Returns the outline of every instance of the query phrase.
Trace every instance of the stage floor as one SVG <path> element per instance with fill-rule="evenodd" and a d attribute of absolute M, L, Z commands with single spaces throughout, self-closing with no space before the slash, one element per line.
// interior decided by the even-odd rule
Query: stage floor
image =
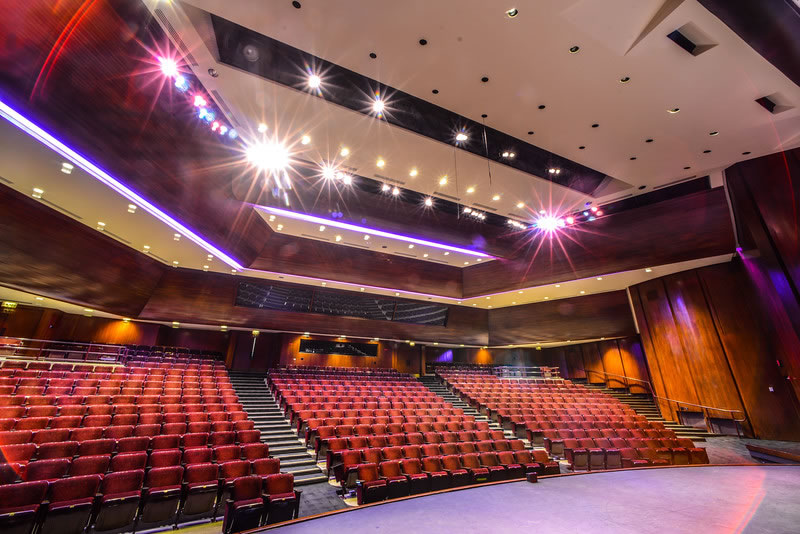
<path fill-rule="evenodd" d="M 281 534 L 316 532 L 381 533 L 435 532 L 441 533 L 533 532 L 537 533 L 660 533 L 682 533 L 727 534 L 738 533 L 781 534 L 800 532 L 800 466 L 714 466 L 702 467 L 632 470 L 543 479 L 537 484 L 520 482 L 475 488 L 366 507 L 281 527 L 270 531 Z"/>

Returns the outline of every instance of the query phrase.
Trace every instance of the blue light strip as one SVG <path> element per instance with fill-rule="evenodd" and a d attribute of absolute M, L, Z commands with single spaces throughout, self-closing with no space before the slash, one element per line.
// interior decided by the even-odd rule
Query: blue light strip
<path fill-rule="evenodd" d="M 0 116 L 43 144 L 69 160 L 90 175 L 140 207 L 182 235 L 187 237 L 196 244 L 223 261 L 231 267 L 240 271 L 244 269 L 237 261 L 201 237 L 196 233 L 160 209 L 133 190 L 112 176 L 75 150 L 71 148 L 0 100 Z"/>
<path fill-rule="evenodd" d="M 495 258 L 492 256 L 482 252 L 462 248 L 451 245 L 429 241 L 413 237 L 372 228 L 360 226 L 335 220 L 297 212 L 272 207 L 255 205 L 256 209 L 280 216 L 290 218 L 362 233 L 416 244 L 461 253 L 467 255 L 485 258 Z"/>

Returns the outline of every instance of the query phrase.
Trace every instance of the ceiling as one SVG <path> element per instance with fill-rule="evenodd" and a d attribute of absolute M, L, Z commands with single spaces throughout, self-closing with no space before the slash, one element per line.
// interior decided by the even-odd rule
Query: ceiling
<path fill-rule="evenodd" d="M 157 91 L 141 136 L 153 142 L 115 140 L 120 152 L 130 147 L 129 162 L 100 142 L 93 156 L 106 163 L 120 182 L 136 186 L 144 203 L 102 182 L 82 163 L 41 143 L 0 119 L 0 182 L 30 197 L 35 187 L 45 191 L 38 201 L 168 266 L 290 282 L 487 309 L 614 291 L 655 277 L 730 260 L 730 254 L 614 272 L 462 298 L 460 291 L 409 290 L 401 284 L 353 282 L 351 277 L 288 269 L 254 269 L 253 259 L 221 258 L 240 235 L 255 256 L 271 254 L 266 242 L 278 234 L 329 247 L 349 247 L 374 254 L 373 270 L 381 268 L 378 255 L 402 256 L 424 267 L 438 264 L 461 283 L 461 269 L 524 259 L 518 230 L 501 224 L 507 218 L 530 225 L 543 211 L 561 216 L 655 190 L 697 176 L 711 175 L 711 186 L 722 185 L 720 170 L 737 161 L 800 145 L 800 89 L 694 0 L 610 0 L 601 4 L 585 0 L 517 2 L 518 16 L 507 18 L 504 6 L 478 0 L 393 3 L 305 0 L 297 10 L 289 1 L 272 2 L 268 11 L 261 2 L 196 0 L 145 3 L 176 49 L 190 50 L 192 59 L 180 67 L 197 79 L 245 144 L 272 138 L 289 145 L 298 183 L 288 209 L 321 217 L 342 210 L 346 221 L 486 253 L 487 257 L 431 249 L 404 241 L 329 226 L 321 232 L 319 222 L 275 215 L 270 209 L 287 207 L 247 167 L 237 143 L 197 142 L 206 133 L 175 90 Z M 586 167 L 609 178 L 591 194 L 565 186 L 497 154 L 484 155 L 371 114 L 368 94 L 360 111 L 327 100 L 324 71 L 320 95 L 307 90 L 300 64 L 295 86 L 281 83 L 220 62 L 208 14 L 212 13 L 385 85 L 387 116 L 392 114 L 392 95 L 404 95 L 470 121 L 469 144 L 482 138 L 481 123 L 512 140 L 507 149 L 523 154 L 529 145 L 553 154 L 554 160 Z M 332 165 L 360 180 L 400 187 L 399 199 L 363 191 L 322 177 L 322 165 Z M 664 36 L 685 25 L 716 46 L 694 57 Z M 93 95 L 91 84 L 74 83 L 70 90 L 82 91 L 77 113 L 91 118 L 92 106 L 110 108 L 113 103 Z M 119 55 L 85 63 L 126 69 L 142 59 Z M 150 98 L 149 84 L 132 81 L 120 91 L 129 100 Z M 786 110 L 773 115 L 753 101 L 758 97 L 778 94 Z M 481 223 L 462 215 L 464 206 L 497 216 L 498 224 Z M 86 147 L 94 142 L 85 125 L 69 132 Z M 145 111 L 119 98 L 126 118 Z M 258 232 L 238 224 L 246 212 Z M 224 172 L 208 163 L 226 157 Z M 243 179 L 255 193 L 237 191 Z M 61 171 L 64 162 L 75 165 L 70 174 Z M 118 32 L 108 31 L 113 42 L 123 41 Z M 432 198 L 429 208 L 415 199 Z M 68 121 L 75 109 L 64 109 Z"/>

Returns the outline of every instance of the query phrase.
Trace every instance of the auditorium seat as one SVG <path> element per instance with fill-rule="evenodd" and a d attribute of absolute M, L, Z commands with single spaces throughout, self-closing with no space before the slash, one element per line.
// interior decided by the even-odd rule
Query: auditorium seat
<path fill-rule="evenodd" d="M 481 466 L 479 454 L 475 453 L 469 453 L 460 455 L 460 460 L 462 467 L 468 471 L 472 483 L 482 483 L 490 480 L 489 469 L 485 467 Z"/>
<path fill-rule="evenodd" d="M 16 484 L 0 485 L 0 531 L 4 534 L 31 534 L 38 518 L 38 513 L 48 491 L 48 483 L 44 481 L 35 481 L 31 482 L 24 482 Z"/>
<path fill-rule="evenodd" d="M 192 521 L 213 515 L 219 487 L 218 466 L 209 462 L 188 464 L 185 468 L 182 486 L 182 501 L 178 518 L 178 523 L 184 521 Z"/>
<path fill-rule="evenodd" d="M 264 499 L 262 495 L 262 479 L 257 476 L 243 476 L 233 480 L 231 491 L 231 500 L 226 502 L 223 526 L 223 533 L 228 534 L 256 528 L 261 525 L 265 510 Z"/>
<path fill-rule="evenodd" d="M 178 461 L 181 451 L 174 451 L 179 455 L 173 462 L 167 463 L 163 466 L 155 466 L 147 472 L 145 480 L 140 513 L 137 526 L 144 530 L 167 524 L 174 524 L 181 498 L 181 486 L 184 472 L 184 468 L 179 465 L 175 465 Z"/>
<path fill-rule="evenodd" d="M 135 470 L 116 472 L 107 474 L 103 479 L 101 486 L 101 497 L 98 504 L 93 521 L 93 532 L 101 532 L 119 531 L 132 527 L 137 513 L 141 498 L 141 494 L 144 478 L 144 470 Z"/>
<path fill-rule="evenodd" d="M 110 465 L 110 470 L 113 472 L 118 472 L 140 470 L 144 470 L 146 466 L 148 459 L 147 453 L 143 451 L 138 451 L 140 452 L 119 453 L 111 458 Z"/>
<path fill-rule="evenodd" d="M 377 465 L 373 464 L 360 464 L 357 469 L 357 481 L 356 485 L 357 493 L 357 501 L 359 505 L 364 504 L 381 501 L 387 497 L 388 485 L 387 480 L 380 477 Z"/>
<path fill-rule="evenodd" d="M 387 498 L 392 499 L 409 495 L 410 489 L 409 479 L 402 473 L 400 461 L 396 460 L 382 461 L 379 465 L 379 470 L 380 476 L 386 480 L 387 484 Z"/>
<path fill-rule="evenodd" d="M 87 475 L 104 475 L 108 470 L 111 458 L 110 454 L 105 455 L 83 456 L 73 459 L 70 466 L 69 475 L 71 477 Z"/>
<path fill-rule="evenodd" d="M 524 478 L 526 470 L 522 465 L 517 462 L 514 452 L 510 451 L 497 452 L 497 457 L 498 463 L 506 469 L 507 479 L 513 479 Z"/>
<path fill-rule="evenodd" d="M 422 471 L 428 475 L 430 482 L 430 491 L 436 491 L 449 488 L 451 484 L 449 473 L 444 469 L 440 456 L 430 456 L 422 459 Z"/>
<path fill-rule="evenodd" d="M 88 474 L 54 481 L 49 487 L 47 512 L 39 529 L 39 534 L 82 534 L 89 522 L 95 498 L 101 483 L 102 478 L 101 474 Z"/>

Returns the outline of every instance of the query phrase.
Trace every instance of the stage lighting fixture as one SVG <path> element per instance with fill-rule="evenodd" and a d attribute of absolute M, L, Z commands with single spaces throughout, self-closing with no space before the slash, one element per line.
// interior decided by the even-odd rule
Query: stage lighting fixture
<path fill-rule="evenodd" d="M 427 197 L 424 202 L 426 206 L 430 207 L 433 205 L 433 201 L 431 197 Z"/>
<path fill-rule="evenodd" d="M 389 185 L 384 183 L 383 185 L 382 183 L 381 190 L 383 192 L 388 192 L 391 188 Z"/>
<path fill-rule="evenodd" d="M 448 177 L 446 176 L 442 176 L 439 181 L 439 185 L 443 185 L 441 186 L 447 185 L 448 181 Z"/>
<path fill-rule="evenodd" d="M 567 224 L 573 224 L 575 221 L 574 217 L 570 216 L 567 216 L 565 220 Z"/>
<path fill-rule="evenodd" d="M 179 75 L 175 77 L 174 85 L 180 92 L 184 92 L 189 89 L 189 85 L 187 80 L 183 75 Z"/>
<path fill-rule="evenodd" d="M 392 190 L 392 195 L 395 196 L 399 196 L 400 192 L 399 188 L 395 187 Z"/>
<path fill-rule="evenodd" d="M 467 141 L 468 140 L 468 136 L 463 132 L 459 132 L 456 136 L 456 141 L 461 142 Z"/>
<path fill-rule="evenodd" d="M 267 131 L 268 127 L 265 123 L 260 123 L 257 128 L 259 133 L 263 133 Z"/>
<path fill-rule="evenodd" d="M 219 131 L 220 135 L 225 135 L 228 131 L 228 127 L 224 125 L 221 125 Z"/>
<path fill-rule="evenodd" d="M 172 59 L 163 57 L 159 57 L 158 59 L 162 73 L 169 77 L 173 77 L 178 75 L 178 67 L 176 62 Z"/>
<path fill-rule="evenodd" d="M 345 173 L 343 177 L 342 178 L 344 184 L 347 185 L 351 185 L 353 180 L 351 175 Z"/>
<path fill-rule="evenodd" d="M 372 107 L 373 112 L 374 112 L 380 115 L 384 110 L 385 108 L 385 103 L 379 98 L 378 98 L 373 102 Z"/>
<path fill-rule="evenodd" d="M 304 145 L 308 145 L 311 141 L 311 140 L 310 136 L 306 135 L 303 135 L 301 139 L 301 144 Z"/>
<path fill-rule="evenodd" d="M 193 103 L 195 107 L 204 107 L 208 104 L 207 103 L 206 99 L 201 95 L 195 95 L 194 98 Z"/>
<path fill-rule="evenodd" d="M 272 141 L 268 142 L 260 142 L 249 146 L 246 151 L 247 160 L 261 171 L 277 171 L 284 170 L 289 164 L 289 152 L 283 145 L 277 142 Z"/>
<path fill-rule="evenodd" d="M 321 83 L 321 78 L 317 75 L 313 74 L 309 76 L 308 81 L 308 86 L 313 89 L 316 89 L 320 87 Z"/>
<path fill-rule="evenodd" d="M 418 174 L 418 172 L 416 168 L 412 168 L 409 174 L 412 177 L 416 177 Z"/>
<path fill-rule="evenodd" d="M 329 165 L 326 165 L 322 167 L 322 175 L 326 180 L 330 180 L 334 179 L 336 175 L 336 171 L 333 167 Z"/>

